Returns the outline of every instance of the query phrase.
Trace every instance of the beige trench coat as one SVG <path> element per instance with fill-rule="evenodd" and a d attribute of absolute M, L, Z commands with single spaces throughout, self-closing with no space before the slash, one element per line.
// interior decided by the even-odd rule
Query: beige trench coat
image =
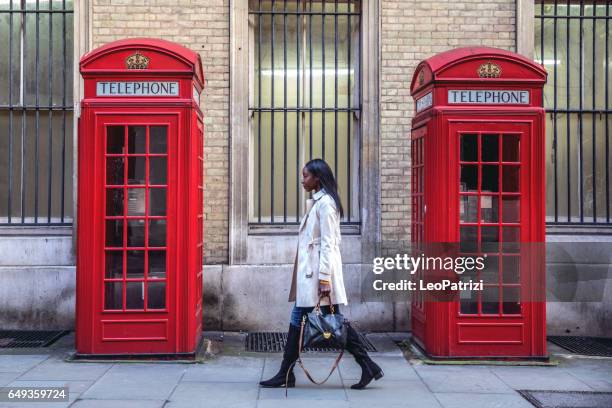
<path fill-rule="evenodd" d="M 342 263 L 340 249 L 341 238 L 340 229 L 340 217 L 335 205 L 334 199 L 322 189 L 307 201 L 307 211 L 299 227 L 297 251 L 295 257 L 289 302 L 295 301 L 297 307 L 311 307 L 316 305 L 318 298 L 319 279 L 329 280 L 331 284 L 331 300 L 333 304 L 347 304 L 347 300 L 343 277 Z M 321 301 L 321 305 L 326 305 L 330 302 L 326 298 Z"/>

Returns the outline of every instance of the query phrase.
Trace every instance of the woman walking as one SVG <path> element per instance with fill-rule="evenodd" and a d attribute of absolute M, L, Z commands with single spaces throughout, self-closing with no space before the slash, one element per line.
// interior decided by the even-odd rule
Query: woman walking
<path fill-rule="evenodd" d="M 307 201 L 307 209 L 299 228 L 297 253 L 295 257 L 289 302 L 294 302 L 282 363 L 278 373 L 271 379 L 259 382 L 262 387 L 285 387 L 295 387 L 295 378 L 293 371 L 293 364 L 298 357 L 300 326 L 302 317 L 313 310 L 320 298 L 321 312 L 325 314 L 330 313 L 330 302 L 339 313 L 339 304 L 348 304 L 343 280 L 342 265 L 340 250 L 340 219 L 343 215 L 343 208 L 338 194 L 336 181 L 330 168 L 326 162 L 320 159 L 315 159 L 308 162 L 302 170 L 302 184 L 305 191 L 313 193 L 312 198 Z M 352 354 L 362 370 L 361 378 L 359 382 L 351 386 L 352 390 L 365 388 L 373 379 L 379 380 L 383 375 L 383 371 L 369 356 L 356 331 L 348 324 L 346 349 Z"/>

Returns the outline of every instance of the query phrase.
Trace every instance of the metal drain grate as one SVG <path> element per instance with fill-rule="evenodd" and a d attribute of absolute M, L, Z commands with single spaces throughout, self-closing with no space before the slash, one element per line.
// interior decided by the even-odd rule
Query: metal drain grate
<path fill-rule="evenodd" d="M 574 353 L 583 355 L 594 356 L 612 357 L 612 339 L 610 338 L 587 337 L 577 336 L 548 336 L 548 340 Z"/>
<path fill-rule="evenodd" d="M 246 351 L 261 352 L 267 352 L 271 353 L 276 352 L 283 352 L 287 337 L 287 333 L 277 332 L 253 332 L 246 335 L 245 346 Z M 376 352 L 377 350 L 364 334 L 358 333 L 368 352 Z M 312 352 L 339 352 L 339 349 L 325 348 L 307 348 L 303 351 Z"/>
<path fill-rule="evenodd" d="M 22 331 L 0 330 L 0 348 L 30 348 L 47 347 L 59 339 L 59 338 L 68 333 L 67 331 Z"/>
<path fill-rule="evenodd" d="M 518 390 L 519 393 L 533 405 L 538 408 L 608 408 L 612 407 L 612 393 L 602 392 L 576 391 L 546 391 L 524 390 Z"/>

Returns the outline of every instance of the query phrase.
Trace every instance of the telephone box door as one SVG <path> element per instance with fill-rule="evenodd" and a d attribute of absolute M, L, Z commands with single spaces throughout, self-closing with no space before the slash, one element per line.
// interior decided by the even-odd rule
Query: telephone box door
<path fill-rule="evenodd" d="M 132 352 L 171 353 L 175 351 L 176 299 L 176 274 L 175 229 L 177 186 L 177 167 L 173 162 L 177 152 L 177 117 L 172 115 L 150 115 L 110 114 L 96 116 L 96 151 L 100 152 L 96 166 L 100 191 L 96 195 L 103 198 L 100 203 L 95 203 L 100 221 L 95 235 L 101 244 L 94 244 L 100 259 L 92 265 L 99 265 L 94 278 L 99 288 L 95 293 L 94 310 L 98 311 L 93 327 L 97 351 L 107 354 Z"/>
<path fill-rule="evenodd" d="M 483 281 L 483 290 L 468 290 L 460 292 L 459 302 L 454 302 L 451 307 L 451 331 L 450 354 L 468 356 L 487 354 L 501 356 L 521 356 L 530 354 L 532 316 L 530 299 L 522 299 L 523 294 L 532 286 L 529 260 L 529 256 L 521 255 L 519 243 L 532 241 L 530 193 L 531 155 L 529 138 L 533 131 L 530 122 L 521 123 L 517 121 L 496 123 L 473 121 L 451 124 L 449 134 L 451 146 L 450 152 L 456 152 L 456 165 L 451 168 L 450 179 L 457 181 L 451 195 L 457 198 L 456 210 L 458 214 L 455 235 L 462 253 L 471 256 L 484 256 L 484 270 L 463 274 L 461 280 Z"/>

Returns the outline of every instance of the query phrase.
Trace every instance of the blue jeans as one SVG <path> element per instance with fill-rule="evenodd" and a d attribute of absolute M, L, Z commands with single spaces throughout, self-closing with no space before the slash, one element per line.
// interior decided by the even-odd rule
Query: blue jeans
<path fill-rule="evenodd" d="M 302 317 L 311 312 L 315 307 L 298 307 L 294 304 L 291 314 L 290 324 L 296 327 L 301 327 Z M 326 306 L 321 306 L 321 312 L 324 314 L 330 314 L 330 308 L 327 304 Z M 340 313 L 339 305 L 335 303 L 334 308 L 335 312 Z"/>

